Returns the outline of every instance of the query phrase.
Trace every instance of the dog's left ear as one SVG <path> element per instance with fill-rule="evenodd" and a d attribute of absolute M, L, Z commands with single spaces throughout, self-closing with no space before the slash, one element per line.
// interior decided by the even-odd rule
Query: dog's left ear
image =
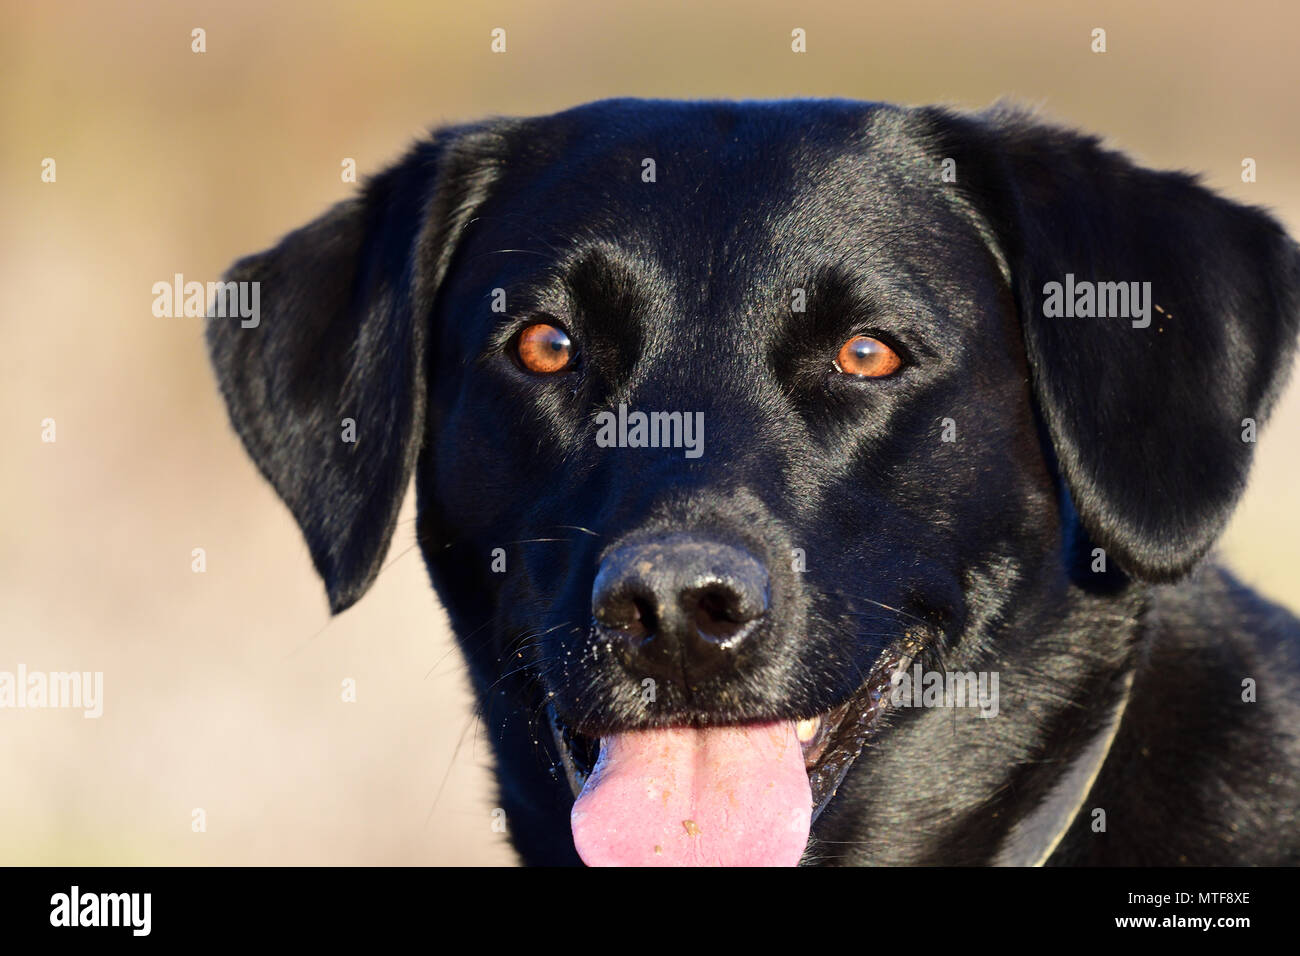
<path fill-rule="evenodd" d="M 1188 572 L 1220 535 L 1246 483 L 1257 427 L 1263 423 L 1289 372 L 1300 319 L 1300 251 L 1269 214 L 1217 197 L 1186 174 L 1145 170 L 1087 137 L 1039 124 L 1022 114 L 1003 110 L 972 116 L 925 110 L 933 152 L 956 160 L 957 190 L 977 210 L 1009 272 L 1021 319 L 1034 392 L 1077 514 L 1091 537 L 1130 575 L 1146 581 L 1170 581 Z M 1124 317 L 1097 317 L 1101 305 L 1123 304 L 1125 292 L 1129 303 Z"/>
<path fill-rule="evenodd" d="M 427 322 L 431 321 L 433 301 L 461 228 L 486 190 L 493 165 L 475 160 L 488 131 L 444 130 L 369 183 L 358 197 L 338 204 L 320 218 L 286 236 L 276 247 L 238 261 L 224 277 L 226 283 L 247 283 L 242 301 L 256 304 L 249 318 L 210 306 L 207 330 L 208 349 L 232 422 L 249 453 L 297 519 L 335 614 L 351 605 L 368 589 L 381 567 L 420 448 L 424 426 Z"/>

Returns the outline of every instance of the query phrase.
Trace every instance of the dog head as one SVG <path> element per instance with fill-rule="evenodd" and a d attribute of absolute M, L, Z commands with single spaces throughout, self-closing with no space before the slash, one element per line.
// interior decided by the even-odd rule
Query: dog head
<path fill-rule="evenodd" d="M 797 862 L 814 832 L 818 855 L 886 862 L 975 862 L 996 852 L 1021 800 L 1046 788 L 1034 761 L 1081 747 L 1071 727 L 1105 708 L 1132 653 L 1130 630 L 1102 627 L 1081 647 L 1079 622 L 1133 613 L 1142 585 L 1187 575 L 1219 536 L 1246 482 L 1254 440 L 1288 369 L 1300 311 L 1297 249 L 1267 214 L 1217 198 L 1186 175 L 1146 171 L 1088 139 L 1004 110 L 974 116 L 837 101 L 732 104 L 606 101 L 552 116 L 443 129 L 327 215 L 233 267 L 226 280 L 260 283 L 260 323 L 210 319 L 209 348 L 233 422 L 253 458 L 298 519 L 335 612 L 355 603 L 377 576 L 406 486 L 416 480 L 421 548 L 458 632 L 496 749 L 503 801 L 525 858 L 594 862 Z M 913 668 L 1002 673 L 999 719 L 896 704 L 898 677 Z"/>

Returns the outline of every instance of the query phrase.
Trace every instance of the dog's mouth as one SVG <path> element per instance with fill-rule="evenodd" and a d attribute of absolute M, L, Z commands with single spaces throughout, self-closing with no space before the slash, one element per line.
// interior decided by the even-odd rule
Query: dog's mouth
<path fill-rule="evenodd" d="M 576 847 L 587 864 L 658 865 L 795 865 L 804 852 L 812 822 L 824 811 L 889 709 L 892 676 L 907 668 L 920 647 L 909 638 L 897 643 L 878 658 L 867 679 L 847 701 L 825 712 L 802 719 L 733 726 L 685 727 L 620 732 L 597 739 L 571 730 L 548 705 L 548 716 L 566 776 L 576 801 L 571 815 Z"/>

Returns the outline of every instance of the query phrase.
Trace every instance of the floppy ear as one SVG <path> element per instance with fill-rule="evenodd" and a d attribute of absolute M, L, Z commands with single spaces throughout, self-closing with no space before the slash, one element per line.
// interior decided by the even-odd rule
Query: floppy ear
<path fill-rule="evenodd" d="M 1086 531 L 1129 575 L 1148 581 L 1170 581 L 1187 572 L 1214 543 L 1244 489 L 1254 448 L 1251 424 L 1262 425 L 1289 372 L 1300 318 L 1300 252 L 1267 213 L 1217 197 L 1186 174 L 1145 170 L 1087 137 L 1042 125 L 1017 112 L 997 110 L 973 117 L 928 110 L 937 150 L 957 160 L 957 186 L 983 219 L 1008 268 L 1019 310 L 1036 398 L 1073 504 Z M 1096 317 L 1102 297 L 1122 306 L 1122 290 L 1112 286 L 1088 304 L 1086 283 L 1134 282 L 1127 317 Z M 1146 318 L 1139 314 L 1146 289 Z"/>
<path fill-rule="evenodd" d="M 370 586 L 384 558 L 421 443 L 424 425 L 426 328 L 438 282 L 446 268 L 455 236 L 487 182 L 475 174 L 474 156 L 453 146 L 462 131 L 446 131 L 416 148 L 399 164 L 369 182 L 358 197 L 344 202 L 266 251 L 236 262 L 224 281 L 255 284 L 259 313 L 252 318 L 220 317 L 210 307 L 207 328 L 208 349 L 232 422 L 250 455 L 297 518 L 335 614 L 353 604 Z"/>

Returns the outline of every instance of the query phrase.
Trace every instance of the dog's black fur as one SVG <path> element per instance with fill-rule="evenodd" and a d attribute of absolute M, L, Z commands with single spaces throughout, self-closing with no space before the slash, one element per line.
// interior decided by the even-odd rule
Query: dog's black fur
<path fill-rule="evenodd" d="M 635 727 L 809 717 L 847 700 L 885 648 L 910 629 L 932 667 L 1000 673 L 1000 716 L 985 721 L 947 708 L 898 710 L 865 749 L 814 830 L 805 862 L 880 864 L 990 863 L 1111 715 L 1131 673 L 1130 699 L 1101 772 L 1049 862 L 1059 864 L 1263 864 L 1300 861 L 1297 620 L 1202 562 L 1245 487 L 1254 444 L 1243 440 L 1243 419 L 1262 422 L 1282 389 L 1300 322 L 1300 253 L 1269 215 L 1219 198 L 1184 174 L 1147 171 L 1085 137 L 1004 108 L 976 115 L 840 101 L 702 103 L 614 100 L 536 119 L 505 119 L 440 130 L 349 200 L 226 276 L 261 283 L 261 325 L 210 318 L 207 340 L 235 429 L 299 522 L 336 613 L 356 602 L 379 572 L 407 483 L 417 481 L 419 538 L 435 585 L 458 633 L 496 756 L 501 799 L 518 853 L 530 863 L 576 863 L 567 817 L 572 802 L 544 716 L 548 700 L 563 721 L 587 735 Z M 758 555 L 771 575 L 771 607 L 732 678 L 662 688 L 654 704 L 642 703 L 638 675 L 614 655 L 590 656 L 592 581 L 602 556 L 622 540 L 664 529 L 704 530 Z M 1159 311 L 1145 330 L 1124 319 L 1044 318 L 1043 286 L 1068 274 L 1095 281 L 1150 281 Z M 598 448 L 594 416 L 623 402 L 636 409 L 705 412 L 706 450 Z M 541 315 L 569 330 L 580 357 L 574 370 L 548 379 L 527 374 L 508 355 L 517 330 Z M 903 355 L 905 368 L 887 379 L 852 379 L 831 368 L 839 344 L 868 331 Z M 345 418 L 356 420 L 356 444 L 339 440 Z M 806 312 L 791 310 L 793 289 L 806 289 Z M 492 311 L 493 289 L 505 289 L 507 312 Z M 495 548 L 506 550 L 506 573 L 491 570 Z M 791 570 L 794 548 L 806 553 L 806 573 Z M 1257 682 L 1258 702 L 1243 701 L 1245 679 Z M 655 182 L 643 181 L 643 158 L 655 160 Z"/>

